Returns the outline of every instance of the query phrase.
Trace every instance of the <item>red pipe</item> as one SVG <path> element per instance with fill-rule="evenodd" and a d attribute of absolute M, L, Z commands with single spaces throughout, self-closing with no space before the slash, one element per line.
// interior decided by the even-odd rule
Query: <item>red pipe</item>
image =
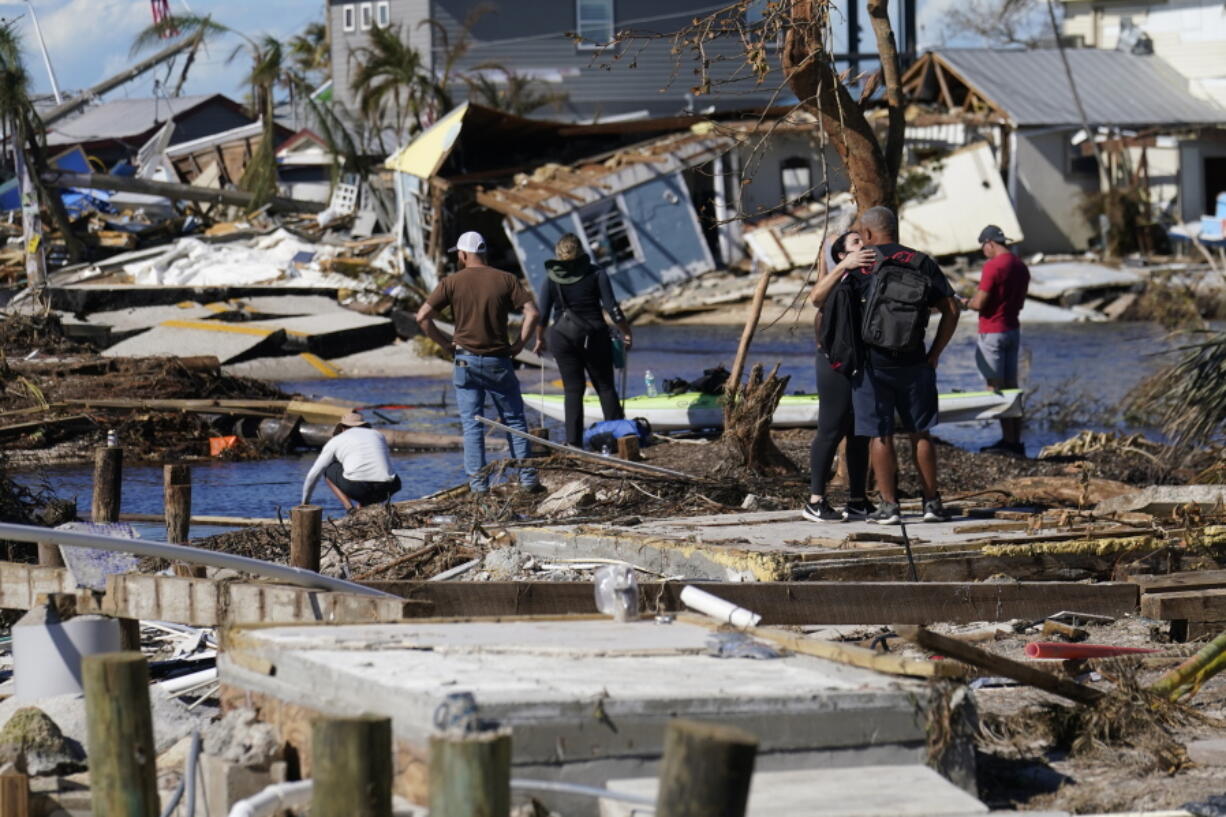
<path fill-rule="evenodd" d="M 1025 654 L 1031 658 L 1058 659 L 1079 659 L 1109 657 L 1133 654 L 1145 654 L 1162 652 L 1158 649 L 1127 647 L 1099 644 L 1080 644 L 1056 642 L 1032 642 L 1025 646 Z"/>

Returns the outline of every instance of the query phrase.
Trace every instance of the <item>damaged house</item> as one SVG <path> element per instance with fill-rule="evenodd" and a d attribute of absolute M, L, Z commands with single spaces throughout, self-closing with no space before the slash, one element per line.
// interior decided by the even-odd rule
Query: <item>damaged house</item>
<path fill-rule="evenodd" d="M 1226 112 L 1210 101 L 1192 96 L 1184 79 L 1159 57 L 1092 49 L 1068 49 L 1066 54 L 1095 139 L 1113 149 L 1103 153 L 1112 164 L 1102 175 L 1089 146 L 1058 50 L 946 49 L 927 53 L 904 74 L 904 90 L 915 105 L 908 113 L 907 143 L 914 152 L 936 155 L 982 140 L 991 144 L 1025 236 L 1026 252 L 1067 252 L 1084 250 L 1097 238 L 1098 228 L 1084 214 L 1085 200 L 1102 190 L 1101 176 L 1128 175 L 1146 188 L 1153 208 L 1170 222 L 1196 221 L 1205 210 L 1204 157 L 1226 145 Z"/>

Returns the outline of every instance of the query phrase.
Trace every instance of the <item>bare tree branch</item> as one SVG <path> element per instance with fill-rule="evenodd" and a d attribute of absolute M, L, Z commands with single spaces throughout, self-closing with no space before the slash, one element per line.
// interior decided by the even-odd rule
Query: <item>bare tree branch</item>
<path fill-rule="evenodd" d="M 885 90 L 888 114 L 888 127 L 884 152 L 888 172 L 891 178 L 896 178 L 901 166 L 905 136 L 905 114 L 901 80 L 901 72 L 895 37 L 888 14 L 888 0 L 868 0 L 868 11 L 876 38 Z"/>

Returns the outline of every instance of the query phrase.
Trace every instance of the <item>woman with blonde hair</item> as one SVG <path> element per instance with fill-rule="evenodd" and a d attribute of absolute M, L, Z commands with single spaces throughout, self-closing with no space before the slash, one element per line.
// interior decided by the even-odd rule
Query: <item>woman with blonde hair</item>
<path fill-rule="evenodd" d="M 599 395 L 604 420 L 623 419 L 623 414 L 614 383 L 613 348 L 611 335 L 603 313 L 607 312 L 621 334 L 626 349 L 632 345 L 632 330 L 613 295 L 611 284 L 605 271 L 594 266 L 577 235 L 567 233 L 555 245 L 555 257 L 544 264 L 549 278 L 540 294 L 541 318 L 535 349 L 539 354 L 547 346 L 557 363 L 564 385 L 565 426 L 568 444 L 581 448 L 584 426 L 583 397 L 588 378 Z"/>

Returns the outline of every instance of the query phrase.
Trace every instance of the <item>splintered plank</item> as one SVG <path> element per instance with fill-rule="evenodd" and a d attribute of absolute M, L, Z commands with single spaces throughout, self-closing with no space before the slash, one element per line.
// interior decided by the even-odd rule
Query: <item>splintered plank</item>
<path fill-rule="evenodd" d="M 1138 595 L 1136 585 L 1115 583 L 1089 584 L 1070 582 L 968 583 L 828 582 L 761 582 L 733 583 L 703 582 L 702 589 L 761 615 L 763 625 L 930 623 L 936 621 L 957 623 L 1018 618 L 1038 619 L 1058 610 L 1071 610 L 1115 617 L 1137 611 Z M 584 582 L 400 582 L 366 582 L 363 584 L 428 604 L 421 608 L 426 616 L 465 617 L 596 614 L 592 585 Z M 681 610 L 679 583 L 640 583 L 643 610 L 650 612 L 675 612 Z"/>
<path fill-rule="evenodd" d="M 41 567 L 25 564 L 0 562 L 0 609 L 27 610 L 34 606 L 39 595 L 55 593 L 71 593 L 76 591 L 75 583 L 67 569 L 60 567 Z"/>
<path fill-rule="evenodd" d="M 1147 592 L 1141 598 L 1141 615 L 1149 618 L 1163 620 L 1226 621 L 1226 588 L 1151 594 Z"/>

